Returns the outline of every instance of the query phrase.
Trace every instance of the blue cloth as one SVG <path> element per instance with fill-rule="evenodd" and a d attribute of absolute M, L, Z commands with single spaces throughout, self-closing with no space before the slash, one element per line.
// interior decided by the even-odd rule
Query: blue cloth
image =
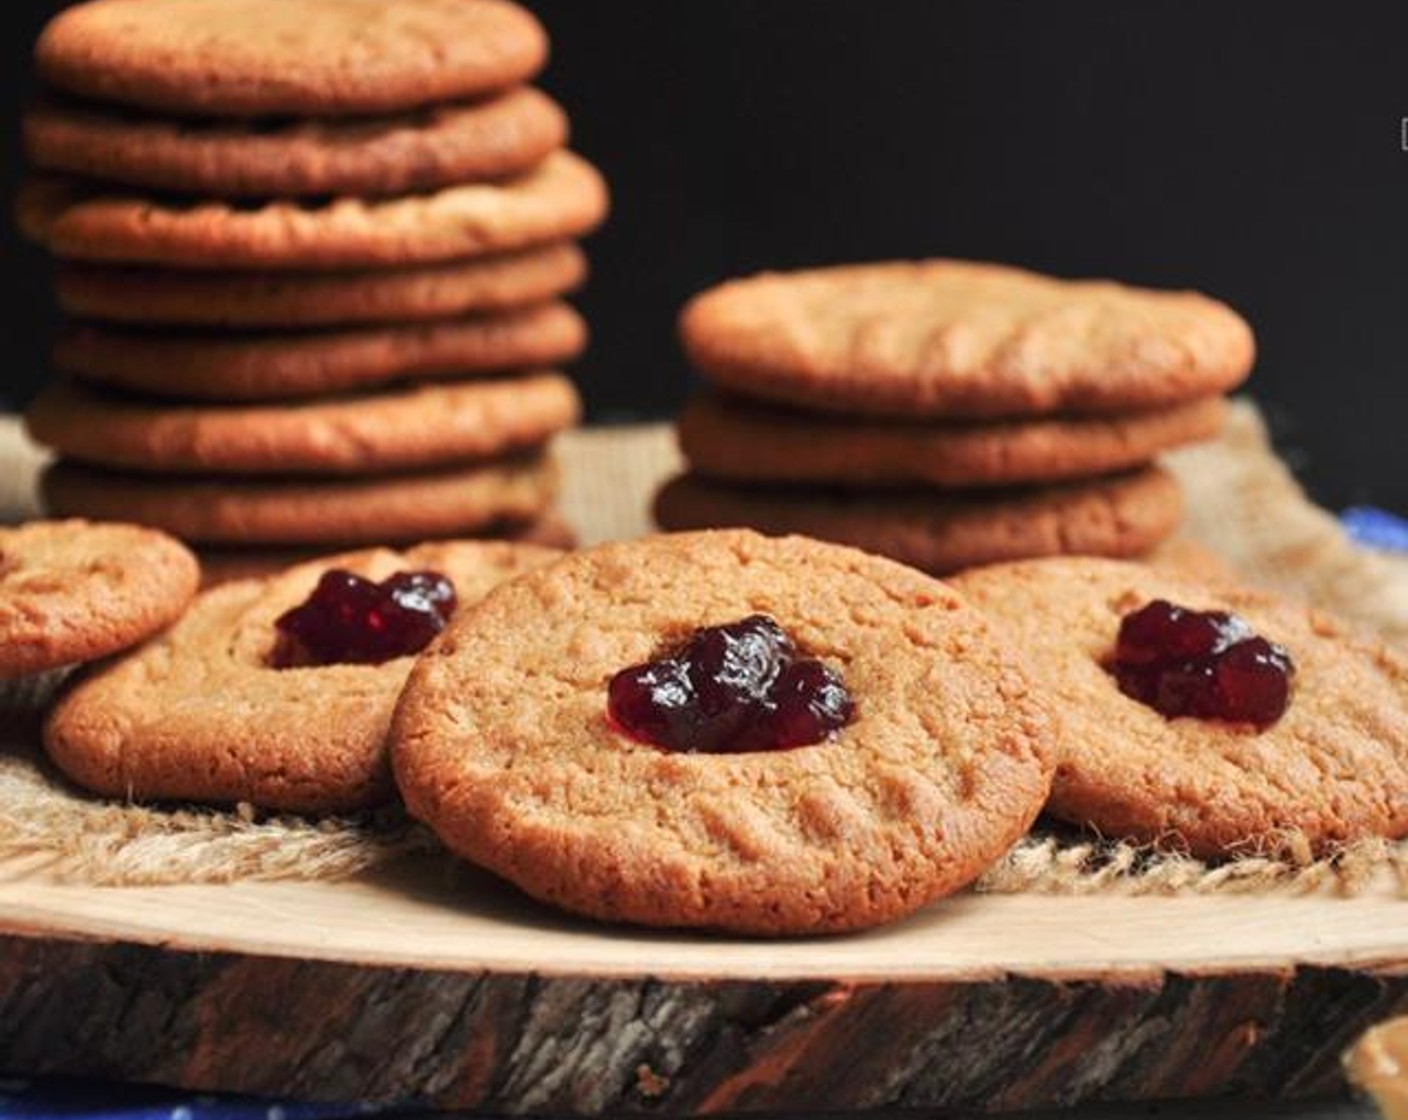
<path fill-rule="evenodd" d="M 1366 506 L 1346 508 L 1341 517 L 1344 527 L 1355 541 L 1368 547 L 1399 552 L 1408 552 L 1408 520 L 1380 509 Z"/>
<path fill-rule="evenodd" d="M 389 1111 L 362 1105 L 323 1105 L 288 1103 L 229 1096 L 195 1095 L 170 1090 L 92 1082 L 39 1080 L 31 1082 L 0 1079 L 0 1120 L 343 1120 L 378 1115 L 389 1120 Z"/>

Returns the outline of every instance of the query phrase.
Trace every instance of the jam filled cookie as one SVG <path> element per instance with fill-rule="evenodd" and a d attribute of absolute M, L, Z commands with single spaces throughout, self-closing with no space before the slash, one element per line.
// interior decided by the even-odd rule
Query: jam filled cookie
<path fill-rule="evenodd" d="M 1114 413 L 1165 406 L 1222 393 L 1240 384 L 1251 370 L 1255 347 L 1249 326 L 1229 307 L 1197 293 L 1144 290 L 1108 282 L 1059 280 L 1004 266 L 945 260 L 836 267 L 789 273 L 770 273 L 726 283 L 694 298 L 680 321 L 684 344 L 694 364 L 715 383 L 743 394 L 824 410 L 878 415 L 996 417 L 1053 413 Z"/>
<path fill-rule="evenodd" d="M 1022 650 L 1035 678 L 1061 705 L 1063 731 L 1050 812 L 1108 835 L 1181 847 L 1202 858 L 1274 848 L 1287 832 L 1301 833 L 1319 853 L 1366 836 L 1408 836 L 1408 663 L 1379 644 L 1357 636 L 1321 613 L 1259 593 L 1209 585 L 1143 566 L 1087 558 L 1019 563 L 964 573 L 954 584 Z"/>
<path fill-rule="evenodd" d="M 161 533 L 127 524 L 99 524 L 73 520 L 58 522 L 34 522 L 15 528 L 0 527 L 0 679 L 33 674 L 104 657 L 140 642 L 168 626 L 182 614 L 195 594 L 198 578 L 197 561 L 182 545 Z"/>
<path fill-rule="evenodd" d="M 886 560 L 799 537 L 777 540 L 737 531 L 656 537 L 577 553 L 496 591 L 460 616 L 415 668 L 392 723 L 393 767 L 408 806 L 455 852 L 502 875 L 535 897 L 594 918 L 765 934 L 798 934 L 862 928 L 895 919 L 970 882 L 1024 833 L 1048 793 L 1052 734 L 1047 708 L 981 617 L 943 584 Z"/>
<path fill-rule="evenodd" d="M 293 568 L 271 579 L 235 582 L 202 594 L 185 617 L 162 637 L 82 681 L 58 703 L 45 727 L 45 745 L 56 765 L 78 784 L 108 797 L 252 804 L 271 809 L 305 812 L 344 811 L 375 805 L 391 794 L 384 739 L 395 699 L 417 655 L 451 618 L 500 582 L 555 558 L 556 552 L 521 544 L 454 542 L 416 547 L 401 553 L 384 550 L 348 554 Z"/>

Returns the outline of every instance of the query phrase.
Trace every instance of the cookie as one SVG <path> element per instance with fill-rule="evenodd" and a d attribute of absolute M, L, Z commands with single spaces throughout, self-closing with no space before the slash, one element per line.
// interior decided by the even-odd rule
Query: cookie
<path fill-rule="evenodd" d="M 1186 536 L 1176 535 L 1158 545 L 1141 560 L 1158 569 L 1213 584 L 1245 584 L 1245 580 L 1232 562 L 1213 550 Z"/>
<path fill-rule="evenodd" d="M 1059 280 L 1003 266 L 946 260 L 837 267 L 789 273 L 769 273 L 726 283 L 692 299 L 681 317 L 682 340 L 694 364 L 716 383 L 739 393 L 817 409 L 874 415 L 1003 417 L 1065 412 L 1118 413 L 1165 406 L 1227 392 L 1243 381 L 1251 369 L 1255 348 L 1250 328 L 1231 308 L 1197 293 L 1139 289 L 1108 282 Z"/>
<path fill-rule="evenodd" d="M 1255 592 L 1211 585 L 1141 566 L 1109 561 L 1071 559 L 1010 565 L 968 572 L 955 581 L 961 593 L 985 611 L 1024 655 L 1038 683 L 1060 703 L 1063 714 L 1062 749 L 1049 812 L 1107 835 L 1180 847 L 1202 857 L 1275 848 L 1287 832 L 1301 832 L 1318 853 L 1365 836 L 1399 837 L 1408 834 L 1408 662 L 1312 609 Z M 1159 599 L 1199 611 L 1223 610 L 1243 617 L 1259 635 L 1288 648 L 1296 668 L 1289 708 L 1266 729 L 1187 716 L 1172 719 L 1121 692 L 1108 668 L 1123 615 Z"/>
<path fill-rule="evenodd" d="M 435 106 L 414 114 L 355 120 L 288 120 L 265 126 L 241 122 L 197 123 L 122 114 L 85 105 L 50 101 L 29 110 L 22 120 L 25 152 L 34 167 L 143 188 L 223 198 L 346 195 L 366 197 L 429 191 L 461 183 L 497 179 L 525 172 L 568 141 L 567 115 L 549 96 L 526 86 L 484 101 Z"/>
<path fill-rule="evenodd" d="M 461 615 L 413 672 L 392 721 L 393 770 L 409 809 L 460 855 L 505 877 L 539 899 L 594 918 L 659 926 L 695 926 L 758 934 L 800 934 L 863 928 L 899 917 L 970 882 L 1024 833 L 1045 797 L 1050 773 L 1048 712 L 980 617 L 945 586 L 909 569 L 852 550 L 799 539 L 769 540 L 744 531 L 654 537 L 579 552 L 501 588 Z M 854 699 L 856 717 L 827 740 L 794 749 L 723 754 L 673 752 L 630 738 L 607 718 L 607 686 L 614 674 L 680 643 L 699 627 L 726 624 L 760 612 L 776 618 L 806 653 L 836 667 Z"/>
<path fill-rule="evenodd" d="M 974 565 L 1049 555 L 1090 554 L 1123 557 L 1142 555 L 1174 532 L 1181 519 L 1183 507 L 1180 487 L 1169 473 L 1155 467 L 1122 475 L 1059 486 L 975 494 L 922 491 L 871 493 L 731 486 L 684 474 L 668 482 L 656 497 L 655 520 L 668 531 L 745 525 L 770 535 L 799 534 L 849 545 L 940 575 Z"/>
<path fill-rule="evenodd" d="M 361 389 L 412 378 L 474 375 L 563 363 L 578 357 L 587 343 L 587 327 L 579 314 L 565 303 L 555 302 L 495 314 L 401 325 L 379 325 L 333 331 L 245 333 L 160 332 L 76 324 L 61 334 L 52 351 L 53 368 L 94 383 L 174 398 L 226 401 L 285 399 Z"/>
<path fill-rule="evenodd" d="M 587 277 L 587 258 L 575 244 L 564 242 L 501 255 L 412 268 L 348 272 L 207 272 L 66 262 L 57 271 L 55 286 L 60 306 L 74 317 L 128 324 L 244 328 L 324 327 L 441 319 L 486 312 L 502 312 L 544 302 L 577 289 Z"/>
<path fill-rule="evenodd" d="M 712 394 L 695 399 L 679 418 L 678 439 L 684 455 L 694 473 L 724 481 L 821 484 L 870 487 L 921 484 L 947 488 L 998 486 L 1085 478 L 1143 465 L 1166 449 L 1212 437 L 1223 427 L 1227 405 L 1216 396 L 1149 411 L 1096 417 L 1068 417 L 959 423 L 862 419 L 800 412 Z"/>
<path fill-rule="evenodd" d="M 199 269 L 292 269 L 377 268 L 444 261 L 504 252 L 585 235 L 602 222 L 608 207 L 604 181 L 590 164 L 568 151 L 551 154 L 533 171 L 496 183 L 469 184 L 391 199 L 277 200 L 244 207 L 216 201 L 184 202 L 174 198 L 93 187 L 60 177 L 33 179 L 20 187 L 15 214 L 24 233 L 61 258 Z"/>
<path fill-rule="evenodd" d="M 71 459 L 103 466 L 162 473 L 360 475 L 473 462 L 537 448 L 579 419 L 580 405 L 574 385 L 559 374 L 541 373 L 513 379 L 418 386 L 381 393 L 288 404 L 195 407 L 154 402 L 92 390 L 73 384 L 53 386 L 39 394 L 25 418 L 31 438 Z"/>
<path fill-rule="evenodd" d="M 549 48 L 545 31 L 529 12 L 505 0 L 189 0 L 89 0 L 66 9 L 48 23 L 35 46 L 35 65 L 44 83 L 82 97 L 186 115 L 233 116 L 335 116 L 397 112 L 447 100 L 477 96 L 524 82 L 542 69 Z"/>
<path fill-rule="evenodd" d="M 327 549 L 305 548 L 220 548 L 199 550 L 198 557 L 201 570 L 201 588 L 207 589 L 240 580 L 269 578 L 297 565 L 325 558 Z M 559 550 L 575 549 L 579 542 L 575 531 L 557 512 L 550 511 L 534 521 L 493 526 L 469 539 L 480 540 L 498 540 Z"/>
<path fill-rule="evenodd" d="M 37 521 L 16 527 L 0 527 L 0 679 L 9 679 L 109 656 L 157 633 L 181 616 L 195 593 L 198 576 L 196 560 L 180 543 L 161 533 L 127 524 L 101 524 L 73 520 L 54 522 Z"/>
<path fill-rule="evenodd" d="M 40 479 L 44 506 L 55 515 L 126 519 L 165 530 L 187 541 L 212 545 L 359 545 L 475 534 L 503 523 L 533 522 L 550 507 L 557 493 L 557 471 L 551 460 L 534 457 L 400 475 L 338 479 L 227 479 L 163 477 L 104 471 L 62 461 L 49 467 Z"/>
<path fill-rule="evenodd" d="M 140 801 L 244 802 L 272 810 L 314 813 L 346 811 L 375 806 L 392 796 L 385 739 L 395 700 L 415 659 L 407 655 L 377 664 L 338 664 L 276 669 L 270 661 L 278 641 L 277 618 L 306 601 L 323 572 L 341 568 L 378 582 L 398 572 L 434 570 L 452 580 L 461 612 L 496 585 L 557 557 L 555 551 L 508 543 L 450 542 L 419 546 L 400 553 L 381 549 L 327 558 L 294 568 L 271 579 L 239 581 L 202 594 L 183 619 L 165 635 L 82 681 L 61 699 L 46 723 L 43 741 L 52 760 L 76 783 L 103 796 Z"/>

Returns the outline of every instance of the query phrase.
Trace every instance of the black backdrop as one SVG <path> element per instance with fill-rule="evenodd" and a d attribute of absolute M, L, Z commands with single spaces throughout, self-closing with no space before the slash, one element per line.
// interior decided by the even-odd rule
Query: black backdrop
<path fill-rule="evenodd" d="M 999 259 L 1071 275 L 1107 275 L 1149 284 L 1198 286 L 1237 305 L 1258 328 L 1262 353 L 1253 385 L 1312 488 L 1331 504 L 1370 499 L 1408 511 L 1408 474 L 1401 470 L 1408 324 L 1408 153 L 1401 150 L 1401 120 L 1408 115 L 1408 6 L 1393 0 L 1347 5 L 1292 5 L 1282 0 L 1001 0 L 538 0 L 533 5 L 554 34 L 555 56 L 544 82 L 574 113 L 577 146 L 603 167 L 615 188 L 614 218 L 591 244 L 595 275 L 581 301 L 597 337 L 579 372 L 595 419 L 664 415 L 683 398 L 689 378 L 673 340 L 673 313 L 690 292 L 730 273 L 833 261 L 940 254 Z M 5 236 L 8 370 L 0 396 L 22 401 L 42 379 L 42 337 L 50 324 L 40 256 Z M 0 95 L 11 123 L 27 93 L 27 47 L 54 2 L 7 0 L 0 12 Z M 12 135 L 6 180 L 18 175 Z"/>

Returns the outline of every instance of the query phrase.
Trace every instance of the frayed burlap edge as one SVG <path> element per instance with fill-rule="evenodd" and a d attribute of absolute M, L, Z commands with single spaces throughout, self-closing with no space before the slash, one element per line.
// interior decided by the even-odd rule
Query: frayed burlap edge
<path fill-rule="evenodd" d="M 1214 864 L 1183 855 L 1122 842 L 1071 840 L 1063 836 L 1032 835 L 1018 844 L 977 882 L 977 889 L 984 893 L 1036 893 L 1056 895 L 1121 894 L 1135 896 L 1166 895 L 1320 895 L 1352 897 L 1372 891 L 1389 891 L 1401 898 L 1408 898 L 1408 844 L 1377 839 L 1354 843 L 1329 856 L 1315 858 L 1303 837 L 1286 837 L 1271 854 L 1247 854 Z"/>
<path fill-rule="evenodd" d="M 341 879 L 436 845 L 432 837 L 397 810 L 357 817 L 308 820 L 292 817 L 261 817 L 247 805 L 228 811 L 192 809 L 166 810 L 82 799 L 46 774 L 36 761 L 11 758 L 0 762 L 0 862 L 51 881 L 110 886 L 143 886 L 244 881 Z"/>
<path fill-rule="evenodd" d="M 316 820 L 262 816 L 251 809 L 162 809 L 93 800 L 70 788 L 37 754 L 37 714 L 60 681 L 51 677 L 0 689 L 0 874 L 95 885 L 127 886 L 346 878 L 414 853 L 436 851 L 435 840 L 397 809 L 360 817 Z M 1241 403 L 1220 442 L 1170 455 L 1168 463 L 1185 485 L 1191 513 L 1187 534 L 1232 562 L 1249 580 L 1287 591 L 1379 631 L 1394 642 L 1408 642 L 1408 564 L 1355 548 L 1331 516 L 1313 506 L 1269 447 L 1256 409 Z M 1273 850 L 1213 864 L 1150 848 L 1037 830 L 979 879 L 977 890 L 990 893 L 1169 895 L 1281 894 L 1349 896 L 1386 888 L 1408 898 L 1408 844 L 1369 840 L 1317 859 L 1303 840 L 1284 836 Z M 582 446 L 574 471 L 600 470 L 631 483 L 592 492 L 592 503 L 565 511 L 590 539 L 599 539 L 598 524 L 622 533 L 638 525 L 650 491 L 675 460 L 672 442 L 657 427 L 596 434 L 590 447 Z"/>
<path fill-rule="evenodd" d="M 313 819 L 262 814 L 246 804 L 227 811 L 193 807 L 165 809 L 90 798 L 77 791 L 53 770 L 37 749 L 39 713 L 62 685 L 62 673 L 8 684 L 0 693 L 0 742 L 13 741 L 0 756 L 0 875 L 6 877 L 41 876 L 48 881 L 108 886 L 143 886 L 244 881 L 342 879 L 407 855 L 436 848 L 434 838 L 397 808 L 360 816 Z"/>

